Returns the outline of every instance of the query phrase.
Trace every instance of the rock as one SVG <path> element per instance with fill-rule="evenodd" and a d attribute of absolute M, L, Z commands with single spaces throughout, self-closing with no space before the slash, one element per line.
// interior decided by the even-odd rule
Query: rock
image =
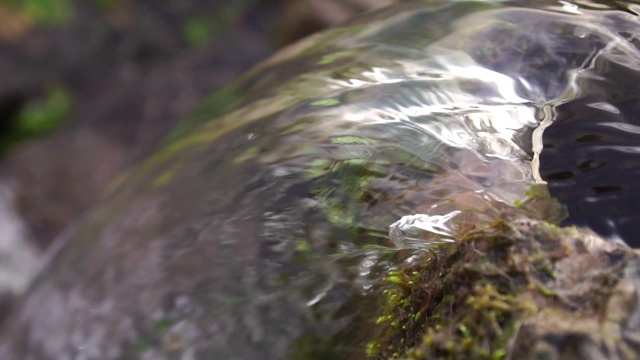
<path fill-rule="evenodd" d="M 640 253 L 620 243 L 613 243 L 584 229 L 562 228 L 544 222 L 506 217 L 505 221 L 466 235 L 453 244 L 436 245 L 412 266 L 390 273 L 386 280 L 391 284 L 386 291 L 387 308 L 379 318 L 386 330 L 380 335 L 380 339 L 369 344 L 370 356 L 378 358 L 431 359 L 435 358 L 472 359 L 494 358 L 523 359 L 633 359 L 638 357 L 637 337 L 640 330 L 637 323 L 639 286 L 638 269 Z"/>

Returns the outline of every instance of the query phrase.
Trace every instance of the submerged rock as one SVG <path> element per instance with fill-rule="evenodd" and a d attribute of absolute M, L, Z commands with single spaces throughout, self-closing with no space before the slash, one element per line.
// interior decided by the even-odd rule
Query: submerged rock
<path fill-rule="evenodd" d="M 518 2 L 424 2 L 402 4 L 360 18 L 289 48 L 214 95 L 176 129 L 162 150 L 115 183 L 101 203 L 62 235 L 61 246 L 4 325 L 0 338 L 0 357 L 7 359 L 259 359 L 365 358 L 367 343 L 372 356 L 515 356 L 516 351 L 563 356 L 565 343 L 550 342 L 550 313 L 590 320 L 593 346 L 612 345 L 625 358 L 635 332 L 633 298 L 637 287 L 631 274 L 635 252 L 582 231 L 557 230 L 550 225 L 562 213 L 547 199 L 530 190 L 542 185 L 536 170 L 543 129 L 554 121 L 555 106 L 598 93 L 602 70 L 632 71 L 640 58 L 634 42 L 637 19 L 632 13 L 592 3 L 536 2 L 535 7 Z M 408 310 L 384 302 L 384 280 L 389 271 L 416 276 L 414 281 L 399 277 L 397 294 L 412 305 Z M 395 324 L 391 332 L 376 324 L 380 310 Z M 407 222 L 389 237 L 389 226 L 403 218 L 421 221 Z M 602 271 L 601 298 L 584 294 L 597 288 L 598 271 Z M 615 314 L 606 306 L 627 303 L 630 311 Z M 454 244 L 432 245 L 443 235 Z M 578 337 L 563 338 L 582 350 Z M 436 219 L 439 233 L 425 223 Z M 424 308 L 433 310 L 415 323 Z M 614 328 L 606 337 L 597 329 Z"/>

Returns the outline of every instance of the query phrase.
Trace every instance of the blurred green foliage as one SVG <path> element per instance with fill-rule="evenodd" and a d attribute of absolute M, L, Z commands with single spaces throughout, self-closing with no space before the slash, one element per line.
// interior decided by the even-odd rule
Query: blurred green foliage
<path fill-rule="evenodd" d="M 32 19 L 37 24 L 53 26 L 65 25 L 71 18 L 73 14 L 73 6 L 72 1 L 68 0 L 0 0 L 0 3 L 3 3 L 15 9 L 24 13 Z"/>
<path fill-rule="evenodd" d="M 16 125 L 18 131 L 26 135 L 42 135 L 56 129 L 68 114 L 71 106 L 71 98 L 67 91 L 62 88 L 54 88 L 44 97 L 27 102 L 23 108 L 17 113 L 15 121 Z"/>
<path fill-rule="evenodd" d="M 216 24 L 204 18 L 199 17 L 195 17 L 188 20 L 184 23 L 182 31 L 185 39 L 190 45 L 195 46 L 200 46 L 205 44 L 211 40 L 214 36 L 218 27 Z"/>
<path fill-rule="evenodd" d="M 12 147 L 24 140 L 49 133 L 58 128 L 68 117 L 71 110 L 72 102 L 72 98 L 68 91 L 61 87 L 54 87 L 41 97 L 28 100 L 7 121 L 0 136 L 0 153 L 4 153 Z"/>
<path fill-rule="evenodd" d="M 225 29 L 229 29 L 232 25 L 240 19 L 241 15 L 245 13 L 249 8 L 255 4 L 256 0 L 239 0 L 230 2 L 223 6 L 215 16 L 211 17 L 199 16 L 193 17 L 184 22 L 182 29 L 182 34 L 185 40 L 192 46 L 201 46 L 222 35 Z"/>

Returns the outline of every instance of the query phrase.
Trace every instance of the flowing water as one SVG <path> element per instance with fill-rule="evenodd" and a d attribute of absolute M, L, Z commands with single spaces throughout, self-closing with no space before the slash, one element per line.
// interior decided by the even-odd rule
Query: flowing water
<path fill-rule="evenodd" d="M 284 358 L 364 358 L 364 345 L 375 332 L 375 313 L 381 278 L 388 270 L 414 260 L 428 244 L 455 241 L 456 234 L 493 221 L 507 211 L 517 212 L 533 187 L 549 182 L 550 192 L 568 204 L 572 222 L 602 227 L 636 245 L 640 240 L 627 228 L 640 213 L 632 201 L 637 196 L 637 119 L 640 59 L 638 5 L 556 1 L 516 2 L 462 1 L 428 1 L 403 4 L 365 16 L 289 48 L 211 97 L 173 133 L 165 148 L 115 185 L 101 204 L 62 236 L 64 244 L 7 323 L 0 341 L 5 358 L 279 359 Z"/>

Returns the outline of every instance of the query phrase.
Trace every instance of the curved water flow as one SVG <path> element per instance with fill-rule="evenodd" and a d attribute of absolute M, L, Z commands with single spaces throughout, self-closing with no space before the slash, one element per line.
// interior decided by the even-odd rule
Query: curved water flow
<path fill-rule="evenodd" d="M 552 147 L 545 134 L 558 125 L 578 123 L 583 114 L 606 117 L 596 128 L 637 134 L 637 126 L 620 120 L 637 108 L 640 30 L 636 4 L 610 6 L 587 1 L 574 4 L 564 1 L 427 1 L 406 3 L 359 18 L 293 46 L 209 98 L 175 132 L 161 151 L 115 185 L 101 204 L 62 236 L 64 244 L 7 323 L 0 339 L 1 358 L 179 358 L 277 359 L 288 358 L 364 358 L 364 345 L 375 329 L 376 283 L 388 270 L 415 260 L 430 244 L 455 241 L 456 236 L 520 210 L 521 206 L 548 179 L 552 190 L 560 188 L 545 166 L 545 156 Z M 637 144 L 602 144 L 602 151 L 637 154 Z M 580 167 L 598 166 L 582 158 Z M 593 139 L 579 131 L 580 139 Z"/>

